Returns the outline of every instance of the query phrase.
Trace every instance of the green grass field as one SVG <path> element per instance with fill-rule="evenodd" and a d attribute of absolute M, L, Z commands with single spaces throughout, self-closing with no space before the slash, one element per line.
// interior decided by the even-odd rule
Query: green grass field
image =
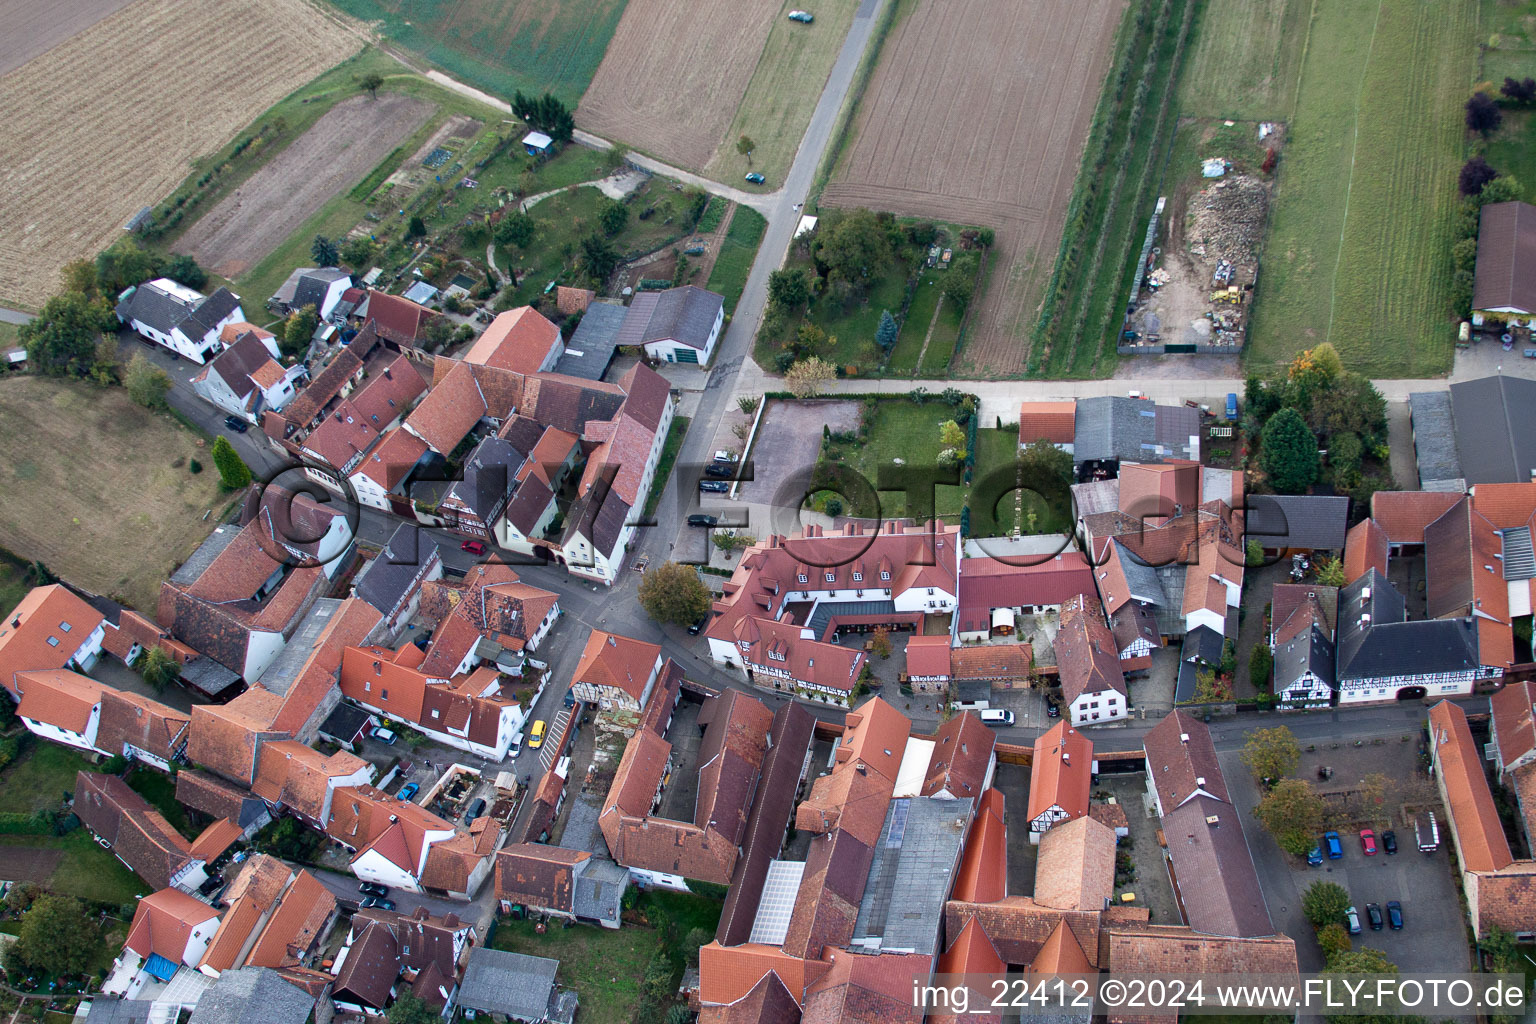
<path fill-rule="evenodd" d="M 1380 0 L 1318 0 L 1302 67 L 1294 118 L 1281 160 L 1250 339 L 1250 363 L 1260 367 L 1286 362 L 1302 349 L 1328 339 L 1351 368 L 1376 376 L 1426 376 L 1449 371 L 1454 341 L 1448 286 L 1448 256 L 1457 204 L 1454 178 L 1465 151 L 1461 107 L 1475 71 L 1477 8 L 1475 4 L 1395 4 Z"/>
<path fill-rule="evenodd" d="M 451 75 L 489 93 L 509 99 L 515 90 L 537 95 L 549 90 L 573 109 L 597 69 L 625 7 L 625 0 L 563 0 L 555 2 L 468 0 L 333 0 L 336 6 L 356 18 L 375 23 L 384 35 L 444 69 Z"/>
<path fill-rule="evenodd" d="M 37 740 L 26 753 L 6 769 L 0 779 L 0 811 L 26 814 L 61 807 L 65 793 L 74 793 L 78 770 L 91 768 L 90 764 L 80 752 L 62 745 Z"/>
<path fill-rule="evenodd" d="M 652 518 L 678 456 L 690 422 L 690 417 L 674 416 L 661 454 L 659 458 L 650 491 L 645 504 L 645 515 L 647 519 Z"/>
<path fill-rule="evenodd" d="M 43 885 L 49 891 L 90 901 L 119 906 L 132 903 L 137 896 L 147 895 L 152 891 L 150 886 L 133 873 L 110 852 L 100 847 L 83 826 L 64 836 L 0 835 L 0 846 L 61 850 L 63 856 L 53 873 Z"/>
<path fill-rule="evenodd" d="M 928 272 L 922 276 L 915 288 L 897 340 L 887 360 L 887 370 L 892 373 L 915 373 L 923 344 L 941 297 L 941 285 L 935 272 Z"/>
<path fill-rule="evenodd" d="M 1194 41 L 1176 96 L 1180 115 L 1248 120 L 1289 119 L 1295 98 L 1295 88 L 1305 44 L 1312 0 L 1245 0 L 1241 3 L 1206 3 L 1197 14 Z"/>
<path fill-rule="evenodd" d="M 733 313 L 742 293 L 767 225 L 764 217 L 754 209 L 739 205 L 734 214 L 705 287 L 724 296 L 727 316 Z"/>
<path fill-rule="evenodd" d="M 814 24 L 806 25 L 791 21 L 785 16 L 798 0 L 787 0 L 772 27 L 754 73 L 718 153 L 703 172 L 717 180 L 740 185 L 743 175 L 752 169 L 765 175 L 767 190 L 781 187 L 852 21 L 860 0 L 827 0 L 816 7 Z M 736 152 L 735 142 L 743 134 L 757 143 L 750 167 L 746 158 Z"/>

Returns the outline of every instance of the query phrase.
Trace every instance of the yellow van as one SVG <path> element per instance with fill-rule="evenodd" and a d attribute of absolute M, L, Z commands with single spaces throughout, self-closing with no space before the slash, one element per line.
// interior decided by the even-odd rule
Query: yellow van
<path fill-rule="evenodd" d="M 540 747 L 542 743 L 546 729 L 546 724 L 542 719 L 535 722 L 530 734 L 528 745 L 529 749 L 536 749 Z"/>

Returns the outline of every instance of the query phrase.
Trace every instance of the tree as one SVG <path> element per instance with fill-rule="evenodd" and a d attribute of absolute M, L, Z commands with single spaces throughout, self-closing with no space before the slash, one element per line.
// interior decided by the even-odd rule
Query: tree
<path fill-rule="evenodd" d="M 1304 914 L 1316 930 L 1331 924 L 1338 924 L 1343 921 L 1345 913 L 1351 902 L 1350 894 L 1343 886 L 1331 881 L 1319 880 L 1311 883 L 1302 893 L 1302 906 Z"/>
<path fill-rule="evenodd" d="M 650 616 L 658 622 L 685 625 L 695 622 L 708 612 L 712 603 L 709 591 L 691 567 L 668 561 L 660 567 L 649 569 L 644 575 L 638 590 L 640 602 Z"/>
<path fill-rule="evenodd" d="M 1283 408 L 1271 418 L 1264 428 L 1261 437 L 1260 465 L 1268 477 L 1270 485 L 1280 494 L 1297 494 L 1303 492 L 1317 479 L 1319 464 L 1316 437 L 1293 408 Z"/>
<path fill-rule="evenodd" d="M 599 221 L 605 233 L 610 236 L 618 235 L 628 223 L 629 212 L 627 207 L 622 201 L 610 199 L 605 201 L 599 214 Z"/>
<path fill-rule="evenodd" d="M 871 651 L 882 659 L 888 659 L 893 651 L 889 635 L 889 629 L 882 625 L 875 628 L 871 644 Z"/>
<path fill-rule="evenodd" d="M 667 1013 L 666 1024 L 691 1024 L 695 1015 L 687 1004 L 678 1004 L 669 1008 Z"/>
<path fill-rule="evenodd" d="M 1359 793 L 1366 817 L 1370 819 L 1380 819 L 1391 780 L 1384 773 L 1372 772 L 1363 777 L 1360 784 Z"/>
<path fill-rule="evenodd" d="M 1522 80 L 1506 77 L 1500 89 L 1502 95 L 1513 102 L 1522 103 L 1530 103 L 1536 100 L 1536 78 L 1527 77 Z"/>
<path fill-rule="evenodd" d="M 1326 962 L 1343 953 L 1349 952 L 1352 948 L 1352 943 L 1348 933 L 1343 925 L 1336 921 L 1324 925 L 1318 929 L 1317 936 L 1318 943 Z"/>
<path fill-rule="evenodd" d="M 1263 826 L 1283 850 L 1297 856 L 1304 856 L 1317 841 L 1317 836 L 1324 814 L 1324 804 L 1305 780 L 1281 779 L 1263 798 L 1254 811 Z"/>
<path fill-rule="evenodd" d="M 1486 139 L 1499 128 L 1502 122 L 1502 113 L 1496 101 L 1485 92 L 1476 92 L 1465 103 L 1465 122 L 1468 129 L 1478 133 Z"/>
<path fill-rule="evenodd" d="M 1063 494 L 1065 488 L 1072 480 L 1073 456 L 1046 439 L 1038 439 L 1029 443 L 1019 452 L 1016 463 L 1018 470 L 1017 478 L 1022 485 L 1031 488 L 1047 497 Z"/>
<path fill-rule="evenodd" d="M 166 397 L 172 386 L 172 379 L 165 371 L 150 361 L 141 353 L 135 353 L 124 374 L 123 382 L 131 399 L 142 406 L 153 409 L 160 409 L 166 406 Z"/>
<path fill-rule="evenodd" d="M 68 292 L 78 292 L 89 297 L 95 297 L 100 289 L 95 263 L 86 259 L 78 259 L 65 264 L 61 271 L 62 290 Z"/>
<path fill-rule="evenodd" d="M 752 154 L 755 149 L 755 142 L 749 137 L 743 134 L 738 139 L 736 143 L 736 151 L 747 159 L 748 165 L 752 166 Z"/>
<path fill-rule="evenodd" d="M 889 310 L 883 310 L 876 333 L 876 340 L 881 349 L 889 353 L 896 343 L 899 332 L 899 327 L 896 320 Z"/>
<path fill-rule="evenodd" d="M 1300 748 L 1292 732 L 1285 725 L 1272 728 L 1258 729 L 1248 733 L 1241 757 L 1243 762 L 1260 782 L 1270 782 L 1281 779 L 1293 772 L 1299 762 Z"/>
<path fill-rule="evenodd" d="M 413 214 L 408 221 L 406 236 L 407 239 L 412 239 L 424 237 L 427 233 L 425 224 L 422 218 L 418 215 Z"/>
<path fill-rule="evenodd" d="M 770 303 L 782 309 L 792 309 L 808 303 L 811 297 L 810 281 L 804 271 L 796 269 L 783 269 L 774 271 L 770 274 L 768 287 Z"/>
<path fill-rule="evenodd" d="M 115 335 L 105 334 L 96 343 L 89 375 L 93 381 L 103 386 L 108 386 L 115 381 L 118 369 L 118 347 Z"/>
<path fill-rule="evenodd" d="M 1368 947 L 1358 949 L 1344 950 L 1337 953 L 1325 963 L 1324 973 L 1353 975 L 1397 974 L 1399 970 L 1396 964 L 1389 960 L 1381 951 Z M 1347 1014 L 1325 1014 L 1323 1018 L 1331 1024 L 1402 1024 L 1415 1018 L 1394 1014 L 1390 1003 L 1384 1002 L 1378 1014 L 1362 1014 L 1359 1008 L 1352 1008 Z"/>
<path fill-rule="evenodd" d="M 691 229 L 697 225 L 708 205 L 709 197 L 702 189 L 690 188 L 684 195 L 684 217 Z"/>
<path fill-rule="evenodd" d="M 400 994 L 388 1010 L 386 1017 L 388 1024 L 440 1024 L 441 1017 L 437 1009 L 415 995 L 410 989 L 402 988 Z"/>
<path fill-rule="evenodd" d="M 48 375 L 86 374 L 92 364 L 97 340 L 111 312 L 104 300 L 93 300 L 78 292 L 66 292 L 49 298 L 37 318 L 19 328 L 19 336 L 26 348 L 29 366 L 36 372 Z"/>
<path fill-rule="evenodd" d="M 796 398 L 804 399 L 814 397 L 819 393 L 821 384 L 836 378 L 836 371 L 833 365 L 814 355 L 793 364 L 785 374 L 786 386 Z"/>
<path fill-rule="evenodd" d="M 163 263 L 160 254 L 146 251 L 130 238 L 124 238 L 97 256 L 96 262 L 97 276 L 101 288 L 106 294 L 115 295 L 131 285 L 137 285 L 160 274 Z"/>
<path fill-rule="evenodd" d="M 977 269 L 977 263 L 974 256 L 955 261 L 946 275 L 942 291 L 945 298 L 963 312 L 967 307 L 973 296 Z"/>
<path fill-rule="evenodd" d="M 290 314 L 284 325 L 279 345 L 282 352 L 290 356 L 301 356 L 308 348 L 319 325 L 319 318 L 315 305 L 308 304 Z"/>
<path fill-rule="evenodd" d="M 167 651 L 159 645 L 146 649 L 137 667 L 146 683 L 157 691 L 174 682 L 179 678 L 179 666 Z"/>
<path fill-rule="evenodd" d="M 14 947 L 15 957 L 33 970 L 63 975 L 86 973 L 100 956 L 104 945 L 102 934 L 81 902 L 72 898 L 43 894 L 37 898 L 23 916 Z"/>
<path fill-rule="evenodd" d="M 1267 644 L 1261 643 L 1255 645 L 1250 654 L 1249 673 L 1250 682 L 1256 690 L 1262 693 L 1270 689 L 1273 664 L 1273 656 Z"/>
<path fill-rule="evenodd" d="M 1346 585 L 1346 577 L 1342 562 L 1336 558 L 1328 558 L 1320 561 L 1317 566 L 1318 578 L 1320 584 L 1324 586 L 1337 587 L 1342 587 Z"/>
<path fill-rule="evenodd" d="M 551 136 L 556 142 L 569 142 L 574 131 L 574 119 L 568 108 L 554 96 L 548 92 L 537 98 L 529 97 L 517 91 L 511 103 L 513 113 L 527 123 Z"/>
<path fill-rule="evenodd" d="M 333 267 L 339 262 L 339 253 L 336 243 L 322 235 L 317 235 L 312 242 L 310 253 L 313 260 L 321 267 Z"/>
<path fill-rule="evenodd" d="M 842 213 L 835 211 L 824 216 L 824 223 L 817 232 L 816 257 L 827 268 L 831 278 L 844 281 L 856 287 L 862 287 L 884 272 L 892 258 L 889 233 L 873 212 L 862 208 Z"/>
<path fill-rule="evenodd" d="M 1511 175 L 1501 173 L 1499 177 L 1487 183 L 1483 188 L 1471 201 L 1478 208 L 1495 203 L 1520 200 L 1523 196 L 1523 188 L 1518 180 Z"/>
<path fill-rule="evenodd" d="M 761 402 L 761 398 L 757 396 L 748 396 L 744 395 L 737 398 L 737 404 L 739 409 L 743 414 L 750 415 L 754 414 L 759 407 Z"/>
<path fill-rule="evenodd" d="M 690 929 L 684 938 L 683 944 L 691 966 L 698 966 L 700 948 L 713 942 L 714 933 L 706 928 L 696 926 Z"/>
<path fill-rule="evenodd" d="M 967 437 L 966 431 L 953 420 L 949 420 L 940 424 L 940 445 L 944 448 L 953 448 L 959 452 L 962 460 L 965 456 Z"/>
<path fill-rule="evenodd" d="M 580 244 L 582 264 L 590 276 L 599 280 L 606 279 L 616 268 L 620 258 L 619 254 L 603 236 L 593 233 L 582 239 Z"/>
<path fill-rule="evenodd" d="M 1490 182 L 1499 176 L 1497 172 L 1480 153 L 1467 160 L 1460 172 L 1458 182 L 1460 194 L 1464 196 L 1475 196 Z"/>
<path fill-rule="evenodd" d="M 163 275 L 194 290 L 201 290 L 206 286 L 208 279 L 207 274 L 190 254 L 177 254 L 172 256 L 165 266 Z"/>
<path fill-rule="evenodd" d="M 1245 547 L 1245 563 L 1247 568 L 1254 568 L 1262 565 L 1264 560 L 1263 548 L 1258 540 L 1249 540 Z"/>
<path fill-rule="evenodd" d="M 525 213 L 513 212 L 504 217 L 496 226 L 494 237 L 498 245 L 509 245 L 524 249 L 534 238 L 536 232 L 534 219 Z"/>
<path fill-rule="evenodd" d="M 802 355 L 815 355 L 826 351 L 836 339 L 830 339 L 824 329 L 808 320 L 797 329 L 795 343 L 797 354 Z"/>
<path fill-rule="evenodd" d="M 225 489 L 233 491 L 242 489 L 250 484 L 252 477 L 251 471 L 224 436 L 220 435 L 215 439 L 212 450 L 213 459 Z"/>
<path fill-rule="evenodd" d="M 348 239 L 342 243 L 339 250 L 342 262 L 355 270 L 359 270 L 370 265 L 377 254 L 378 248 L 377 244 L 367 235 L 361 235 Z"/>
<path fill-rule="evenodd" d="M 358 76 L 356 80 L 358 87 L 369 94 L 371 98 L 376 99 L 378 89 L 383 85 L 383 77 L 375 72 L 368 72 Z"/>

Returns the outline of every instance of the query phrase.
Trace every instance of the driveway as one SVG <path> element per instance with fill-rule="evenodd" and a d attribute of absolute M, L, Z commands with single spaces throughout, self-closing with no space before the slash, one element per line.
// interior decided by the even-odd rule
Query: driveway
<path fill-rule="evenodd" d="M 753 478 L 739 487 L 738 500 L 748 506 L 754 533 L 759 536 L 769 531 L 787 533 L 798 528 L 800 503 L 808 489 L 818 460 L 825 428 L 838 433 L 858 430 L 861 405 L 856 401 L 836 402 L 818 402 L 772 401 L 764 413 L 750 454 Z"/>

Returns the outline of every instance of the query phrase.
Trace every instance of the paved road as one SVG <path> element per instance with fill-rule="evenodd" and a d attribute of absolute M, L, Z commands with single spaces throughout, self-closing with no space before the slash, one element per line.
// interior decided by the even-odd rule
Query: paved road
<path fill-rule="evenodd" d="M 19 325 L 28 323 L 36 317 L 32 314 L 4 307 L 0 307 L 0 322 Z"/>
<path fill-rule="evenodd" d="M 417 907 L 425 907 L 431 915 L 438 916 L 453 913 L 463 919 L 475 921 L 480 905 L 396 889 L 392 889 L 387 898 L 395 903 L 397 911 L 408 914 L 414 912 Z M 363 895 L 358 888 L 359 880 L 355 876 L 320 868 L 308 867 L 309 871 L 339 900 L 346 901 L 349 909 L 355 910 Z M 484 934 L 483 923 L 477 921 L 480 925 L 480 935 Z M 486 890 L 490 891 L 494 886 L 487 885 Z"/>

